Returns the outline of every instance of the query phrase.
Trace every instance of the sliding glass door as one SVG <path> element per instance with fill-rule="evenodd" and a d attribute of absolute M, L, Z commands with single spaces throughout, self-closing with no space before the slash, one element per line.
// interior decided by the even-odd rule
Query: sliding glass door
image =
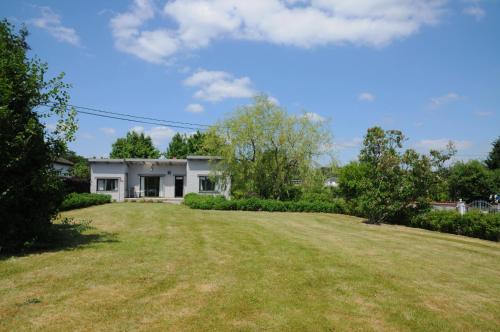
<path fill-rule="evenodd" d="M 141 176 L 140 183 L 141 189 L 140 187 L 141 194 L 145 197 L 159 197 L 160 195 L 160 177 L 156 176 Z"/>

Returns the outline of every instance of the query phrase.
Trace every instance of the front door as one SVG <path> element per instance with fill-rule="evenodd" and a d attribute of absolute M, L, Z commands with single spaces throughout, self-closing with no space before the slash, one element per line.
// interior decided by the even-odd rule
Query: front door
<path fill-rule="evenodd" d="M 182 176 L 175 176 L 175 197 L 183 197 L 183 191 L 184 181 L 184 177 Z"/>
<path fill-rule="evenodd" d="M 145 197 L 159 197 L 160 182 L 160 178 L 159 177 L 151 176 L 148 176 L 144 177 L 144 189 L 143 187 Z"/>

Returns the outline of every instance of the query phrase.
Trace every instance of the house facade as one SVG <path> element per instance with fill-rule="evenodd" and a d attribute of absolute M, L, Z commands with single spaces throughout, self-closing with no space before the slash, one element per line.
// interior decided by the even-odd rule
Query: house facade
<path fill-rule="evenodd" d="M 53 167 L 58 173 L 61 177 L 66 177 L 70 176 L 72 167 L 74 166 L 74 163 L 66 159 L 62 158 L 58 158 L 52 163 Z"/>
<path fill-rule="evenodd" d="M 207 156 L 189 156 L 185 159 L 89 159 L 91 174 L 91 193 L 110 194 L 115 201 L 122 201 L 128 198 L 183 198 L 187 193 L 216 194 L 228 197 L 230 190 L 229 180 L 224 187 L 213 180 L 213 164 L 219 158 Z"/>

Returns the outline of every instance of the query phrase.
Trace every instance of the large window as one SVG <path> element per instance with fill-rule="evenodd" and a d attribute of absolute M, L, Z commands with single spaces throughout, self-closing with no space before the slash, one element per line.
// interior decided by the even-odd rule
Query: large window
<path fill-rule="evenodd" d="M 118 179 L 97 179 L 97 191 L 117 191 L 118 189 Z"/>
<path fill-rule="evenodd" d="M 216 190 L 216 185 L 214 181 L 212 180 L 207 176 L 200 176 L 199 179 L 199 192 L 215 192 Z"/>

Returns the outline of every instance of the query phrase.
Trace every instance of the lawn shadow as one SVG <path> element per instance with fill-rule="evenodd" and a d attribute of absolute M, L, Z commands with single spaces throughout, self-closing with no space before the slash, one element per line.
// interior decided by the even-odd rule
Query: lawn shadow
<path fill-rule="evenodd" d="M 77 222 L 70 220 L 52 224 L 46 235 L 40 240 L 26 246 L 22 249 L 17 251 L 0 252 L 0 260 L 5 260 L 11 257 L 21 257 L 27 255 L 48 252 L 53 252 L 65 250 L 75 250 L 92 244 L 105 243 L 118 243 L 117 234 L 108 232 L 86 232 L 90 230 L 96 230 L 91 226 L 89 221 Z"/>

